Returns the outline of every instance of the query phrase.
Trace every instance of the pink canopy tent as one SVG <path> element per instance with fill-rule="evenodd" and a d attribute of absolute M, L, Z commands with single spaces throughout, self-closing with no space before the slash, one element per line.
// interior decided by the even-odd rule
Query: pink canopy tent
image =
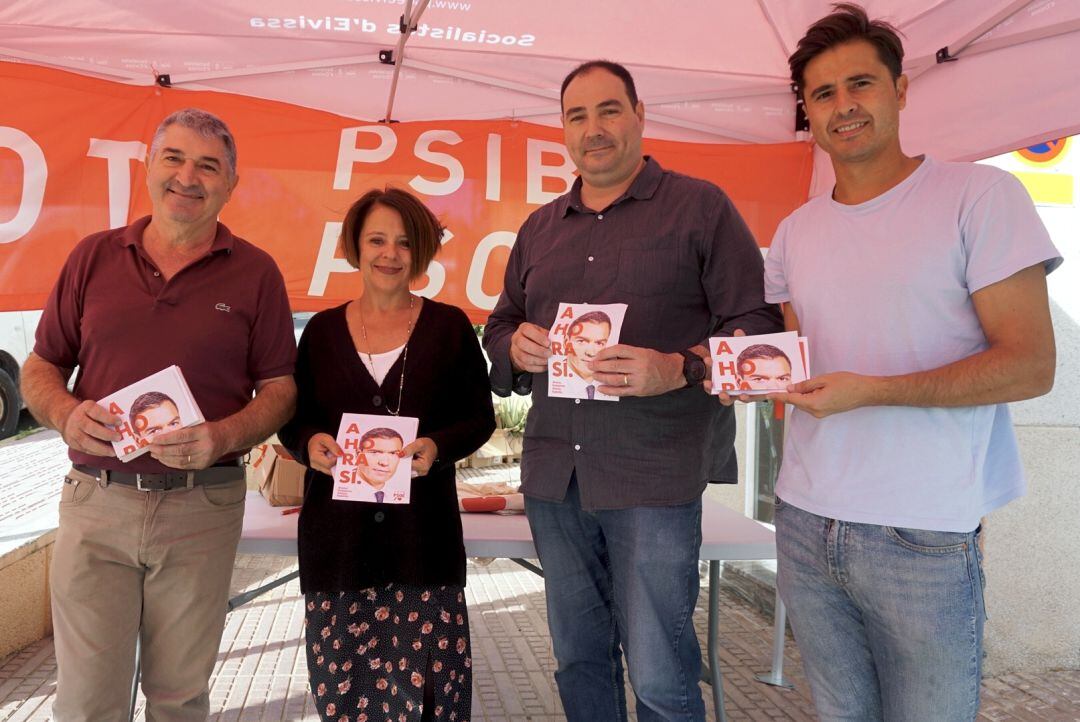
<path fill-rule="evenodd" d="M 109 0 L 57 1 L 9 0 L 0 7 L 0 58 L 52 66 L 133 84 L 171 83 L 175 87 L 217 90 L 283 101 L 365 120 L 518 119 L 557 125 L 559 84 L 566 71 L 581 59 L 604 57 L 625 63 L 634 73 L 647 108 L 648 134 L 658 138 L 728 143 L 766 143 L 798 140 L 795 101 L 788 84 L 786 59 L 806 26 L 830 9 L 824 0 L 683 0 L 679 2 L 548 0 L 539 3 L 498 0 L 240 0 L 219 4 Z M 912 79 L 910 102 L 903 119 L 905 150 L 946 159 L 974 159 L 1080 131 L 1080 0 L 865 0 L 869 14 L 891 20 L 906 36 L 906 71 Z"/>
<path fill-rule="evenodd" d="M 580 60 L 604 57 L 622 62 L 633 71 L 646 107 L 646 149 L 669 167 L 717 182 L 728 191 L 764 247 L 780 219 L 812 194 L 830 186 L 831 169 L 823 156 L 814 160 L 802 128 L 785 61 L 806 27 L 831 9 L 825 0 L 682 0 L 678 2 L 550 0 L 236 0 L 215 5 L 137 0 L 6 0 L 0 9 L 0 154 L 0 310 L 40 308 L 67 253 L 80 238 L 109 224 L 113 228 L 149 211 L 140 166 L 154 126 L 170 110 L 199 103 L 223 113 L 243 139 L 242 185 L 222 217 L 233 229 L 267 247 L 283 269 L 294 309 L 315 310 L 355 296 L 358 282 L 351 267 L 334 254 L 341 216 L 360 189 L 386 183 L 407 185 L 424 196 L 448 226 L 443 253 L 416 291 L 463 307 L 481 321 L 495 302 L 515 230 L 529 212 L 569 188 L 573 168 L 559 141 L 559 82 Z M 869 14 L 891 20 L 906 36 L 909 102 L 901 121 L 905 151 L 949 160 L 979 158 L 1080 131 L 1080 0 L 866 0 Z"/>

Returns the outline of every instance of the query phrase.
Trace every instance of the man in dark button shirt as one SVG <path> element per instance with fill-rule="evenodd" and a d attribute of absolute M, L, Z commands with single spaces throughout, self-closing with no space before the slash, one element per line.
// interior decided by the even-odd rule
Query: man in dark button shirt
<path fill-rule="evenodd" d="M 147 718 L 168 722 L 205 721 L 209 705 L 208 683 L 221 637 L 233 561 L 242 526 L 246 488 L 239 456 L 279 428 L 292 413 L 296 394 L 292 376 L 295 348 L 290 311 L 282 276 L 268 254 L 234 235 L 216 219 L 237 184 L 235 141 L 223 121 L 203 111 L 188 108 L 166 118 L 156 131 L 147 162 L 147 184 L 154 214 L 128 226 L 88 236 L 69 255 L 39 324 L 35 348 L 24 369 L 21 389 L 35 418 L 62 434 L 73 462 L 62 492 L 59 524 L 50 573 L 57 673 L 53 718 L 61 722 L 127 719 L 137 640 L 141 640 L 142 676 Z M 95 401 L 173 364 L 179 366 L 207 422 L 152 435 L 149 453 L 127 463 L 119 462 L 109 442 L 121 438 L 113 426 L 123 422 Z M 80 369 L 70 393 L 66 384 L 76 365 Z"/>
<path fill-rule="evenodd" d="M 640 720 L 705 719 L 699 686 L 700 651 L 690 618 L 698 595 L 701 495 L 708 481 L 736 482 L 733 413 L 703 392 L 705 341 L 710 335 L 757 334 L 782 330 L 781 314 L 763 300 L 761 255 L 749 231 L 725 193 L 712 184 L 666 171 L 640 150 L 644 113 L 629 72 L 617 64 L 596 60 L 574 69 L 563 82 L 562 103 L 566 146 L 581 175 L 569 193 L 533 213 L 522 226 L 508 262 L 503 292 L 488 322 L 484 342 L 492 362 L 491 379 L 497 394 L 534 392 L 534 406 L 526 430 L 522 464 L 526 511 L 544 570 L 549 621 L 558 668 L 555 676 L 568 720 L 626 720 L 623 687 L 622 657 L 625 653 Z M 550 350 L 548 335 L 560 302 L 629 304 L 618 344 L 604 348 L 591 362 L 599 392 L 621 397 L 617 403 L 547 397 L 546 365 Z"/>

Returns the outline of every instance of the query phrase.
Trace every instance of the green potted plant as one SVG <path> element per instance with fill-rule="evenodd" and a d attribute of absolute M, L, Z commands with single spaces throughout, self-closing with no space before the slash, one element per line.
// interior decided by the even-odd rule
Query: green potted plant
<path fill-rule="evenodd" d="M 499 399 L 495 410 L 497 429 L 502 431 L 503 438 L 507 451 L 506 456 L 521 457 L 522 443 L 527 417 L 532 404 L 530 396 L 513 395 L 506 398 Z"/>

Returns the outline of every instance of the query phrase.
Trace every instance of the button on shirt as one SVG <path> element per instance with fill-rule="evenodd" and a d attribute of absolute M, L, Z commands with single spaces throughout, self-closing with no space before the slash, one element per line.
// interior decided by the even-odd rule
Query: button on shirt
<path fill-rule="evenodd" d="M 522 226 L 509 259 L 502 294 L 486 325 L 484 343 L 492 362 L 491 381 L 496 394 L 533 393 L 534 406 L 526 427 L 522 464 L 523 492 L 532 497 L 561 501 L 575 469 L 585 509 L 608 509 L 642 505 L 672 505 L 694 500 L 709 481 L 736 482 L 737 473 L 732 445 L 735 430 L 733 413 L 697 386 L 652 397 L 623 397 L 619 402 L 548 398 L 546 374 L 512 374 L 509 355 L 510 337 L 523 320 L 550 329 L 560 302 L 629 304 L 618 342 L 671 353 L 700 344 L 711 335 L 730 335 L 738 328 L 749 334 L 775 332 L 783 328 L 779 309 L 764 302 L 761 253 L 733 204 L 715 184 L 664 170 L 650 158 L 625 194 L 599 213 L 582 205 L 580 178 L 568 193 L 533 213 Z"/>

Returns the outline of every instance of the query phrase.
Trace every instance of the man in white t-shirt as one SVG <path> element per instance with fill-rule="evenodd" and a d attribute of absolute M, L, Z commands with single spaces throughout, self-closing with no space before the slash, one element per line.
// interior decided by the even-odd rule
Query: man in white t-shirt
<path fill-rule="evenodd" d="M 972 720 L 978 711 L 984 610 L 978 540 L 980 517 L 1024 493 L 1024 478 L 1006 403 L 1045 394 L 1053 384 L 1056 355 L 1044 276 L 1061 261 L 1021 184 L 995 168 L 904 155 L 899 143 L 899 116 L 906 103 L 907 78 L 901 74 L 903 47 L 892 26 L 868 18 L 859 6 L 841 5 L 810 28 L 789 61 L 817 144 L 830 155 L 837 181 L 833 192 L 811 200 L 781 223 L 766 261 L 766 301 L 784 303 L 786 327 L 810 338 L 817 376 L 770 397 L 794 405 L 777 490 L 778 586 L 788 609 L 818 711 L 822 720 Z"/>

